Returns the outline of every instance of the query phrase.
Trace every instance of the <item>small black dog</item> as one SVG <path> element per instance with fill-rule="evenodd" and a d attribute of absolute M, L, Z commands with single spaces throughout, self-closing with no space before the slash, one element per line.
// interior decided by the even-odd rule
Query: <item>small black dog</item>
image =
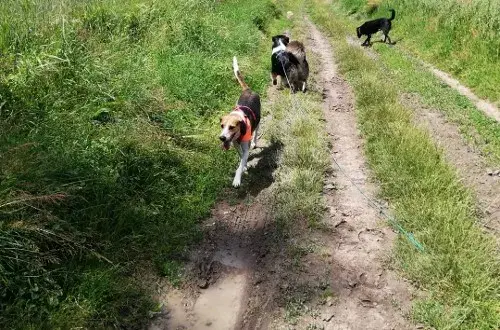
<path fill-rule="evenodd" d="M 376 33 L 381 30 L 384 35 L 384 42 L 389 41 L 389 44 L 392 44 L 391 40 L 388 34 L 391 29 L 391 22 L 395 17 L 395 9 L 390 9 L 391 14 L 391 18 L 381 18 L 365 22 L 365 23 L 357 28 L 357 35 L 360 39 L 362 35 L 366 35 L 368 37 L 362 45 L 363 46 L 369 46 L 370 44 L 371 35 Z"/>

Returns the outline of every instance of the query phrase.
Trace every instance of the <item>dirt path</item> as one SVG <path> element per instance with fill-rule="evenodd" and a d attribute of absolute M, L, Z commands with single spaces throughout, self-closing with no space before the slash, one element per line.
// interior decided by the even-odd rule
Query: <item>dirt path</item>
<path fill-rule="evenodd" d="M 273 186 L 273 174 L 279 146 L 268 145 L 254 152 L 249 174 L 244 181 L 253 183 L 237 191 L 231 190 L 214 209 L 211 218 L 206 221 L 203 244 L 193 255 L 188 271 L 192 279 L 178 290 L 168 286 L 159 288 L 160 299 L 166 307 L 163 315 L 155 320 L 149 329 L 307 329 L 408 329 L 412 328 L 403 316 L 408 310 L 412 295 L 407 284 L 399 279 L 388 267 L 387 258 L 396 235 L 383 222 L 361 194 L 336 169 L 326 178 L 324 193 L 329 210 L 319 228 L 312 229 L 300 221 L 289 236 L 284 236 L 272 220 L 272 207 L 268 203 Z M 327 131 L 331 139 L 332 155 L 360 188 L 373 198 L 376 188 L 369 182 L 362 147 L 362 141 L 358 135 L 352 97 L 348 84 L 338 76 L 332 50 L 329 43 L 311 22 L 307 21 L 310 36 L 306 43 L 313 66 L 312 80 L 317 82 L 316 89 L 323 92 L 324 100 L 323 105 Z M 267 107 L 271 106 L 276 94 L 271 93 Z"/>
<path fill-rule="evenodd" d="M 326 329 L 407 329 L 412 328 L 403 317 L 402 312 L 407 310 L 411 297 L 407 284 L 397 279 L 393 272 L 387 269 L 386 258 L 390 251 L 395 235 L 386 225 L 381 222 L 376 211 L 370 207 L 368 202 L 339 171 L 335 171 L 336 175 L 328 178 L 337 188 L 326 192 L 327 203 L 330 208 L 330 217 L 326 220 L 333 232 L 333 237 L 323 237 L 322 242 L 327 251 L 327 264 L 331 265 L 329 270 L 330 276 L 329 280 L 335 302 L 330 306 L 326 303 L 320 310 L 320 315 L 326 315 L 323 320 L 333 317 L 326 325 Z M 324 111 L 327 130 L 331 138 L 333 147 L 332 154 L 343 169 L 369 197 L 374 198 L 375 188 L 368 180 L 367 168 L 362 150 L 362 141 L 358 134 L 353 106 L 353 98 L 348 85 L 338 74 L 333 52 L 328 41 L 312 23 L 308 22 L 310 33 L 307 48 L 320 59 L 320 83 L 324 97 Z M 314 267 L 310 267 L 310 271 L 315 272 Z M 335 169 L 333 158 L 332 165 Z"/>
<path fill-rule="evenodd" d="M 492 168 L 480 151 L 475 149 L 465 141 L 456 125 L 447 121 L 445 115 L 437 109 L 426 107 L 417 94 L 402 94 L 401 102 L 414 111 L 416 121 L 424 127 L 432 136 L 434 140 L 442 149 L 448 161 L 455 166 L 463 182 L 475 192 L 483 226 L 491 232 L 500 240 L 500 168 Z M 403 50 L 398 49 L 411 60 L 415 60 L 446 84 L 468 98 L 477 108 L 491 118 L 500 121 L 500 110 L 493 104 L 477 97 L 472 91 L 448 74 L 409 54 Z M 352 37 L 347 37 L 347 42 L 352 45 L 363 49 L 367 55 L 374 59 L 378 59 L 378 54 L 369 48 L 361 47 L 359 41 Z"/>
<path fill-rule="evenodd" d="M 421 64 L 431 72 L 439 79 L 446 84 L 451 88 L 455 89 L 457 92 L 466 97 L 480 110 L 489 117 L 499 122 L 500 122 L 500 111 L 497 106 L 492 103 L 482 99 L 475 95 L 469 88 L 462 84 L 456 79 L 447 73 L 436 68 L 430 64 L 421 60 L 418 60 Z"/>
<path fill-rule="evenodd" d="M 435 141 L 442 149 L 448 161 L 455 166 L 459 175 L 466 185 L 471 188 L 475 192 L 478 203 L 479 210 L 482 216 L 483 226 L 493 232 L 498 239 L 500 239 L 500 168 L 496 169 L 490 167 L 488 163 L 479 150 L 476 150 L 463 139 L 456 125 L 447 121 L 446 116 L 436 109 L 432 109 L 425 106 L 419 99 L 418 95 L 404 94 L 401 98 L 401 102 L 405 105 L 414 110 L 414 114 L 417 122 L 424 126 L 430 133 Z"/>

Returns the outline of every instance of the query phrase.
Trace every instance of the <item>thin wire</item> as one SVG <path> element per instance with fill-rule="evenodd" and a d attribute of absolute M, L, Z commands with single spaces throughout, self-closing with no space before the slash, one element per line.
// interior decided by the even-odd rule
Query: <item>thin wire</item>
<path fill-rule="evenodd" d="M 365 194 L 362 190 L 351 178 L 347 173 L 340 165 L 333 155 L 331 157 L 341 172 L 348 180 L 360 193 L 368 202 L 370 206 L 379 211 L 379 213 L 385 217 L 389 223 L 408 239 L 409 242 L 417 248 L 420 252 L 424 252 L 424 248 L 422 244 L 414 237 L 413 233 L 406 231 L 402 226 L 396 219 L 385 212 L 384 208 L 380 205 L 374 200 Z M 284 67 L 282 62 L 281 63 L 285 77 L 291 90 L 292 88 Z M 298 100 L 298 98 L 292 96 L 293 90 L 289 97 L 293 100 Z M 299 111 L 306 112 L 302 109 L 299 109 Z"/>

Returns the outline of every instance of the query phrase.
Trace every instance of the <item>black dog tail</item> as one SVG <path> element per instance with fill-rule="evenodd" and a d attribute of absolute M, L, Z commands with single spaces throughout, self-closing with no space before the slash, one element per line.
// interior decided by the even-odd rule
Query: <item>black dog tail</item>
<path fill-rule="evenodd" d="M 390 16 L 389 21 L 392 21 L 395 17 L 395 10 L 393 9 L 388 10 L 391 12 L 391 18 Z"/>

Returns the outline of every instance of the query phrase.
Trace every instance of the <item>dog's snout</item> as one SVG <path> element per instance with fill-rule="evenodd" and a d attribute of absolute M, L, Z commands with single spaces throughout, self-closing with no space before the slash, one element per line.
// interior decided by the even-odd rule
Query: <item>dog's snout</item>
<path fill-rule="evenodd" d="M 220 135 L 222 136 L 219 136 L 219 139 L 223 142 L 227 141 L 226 140 L 226 137 L 224 135 Z"/>

